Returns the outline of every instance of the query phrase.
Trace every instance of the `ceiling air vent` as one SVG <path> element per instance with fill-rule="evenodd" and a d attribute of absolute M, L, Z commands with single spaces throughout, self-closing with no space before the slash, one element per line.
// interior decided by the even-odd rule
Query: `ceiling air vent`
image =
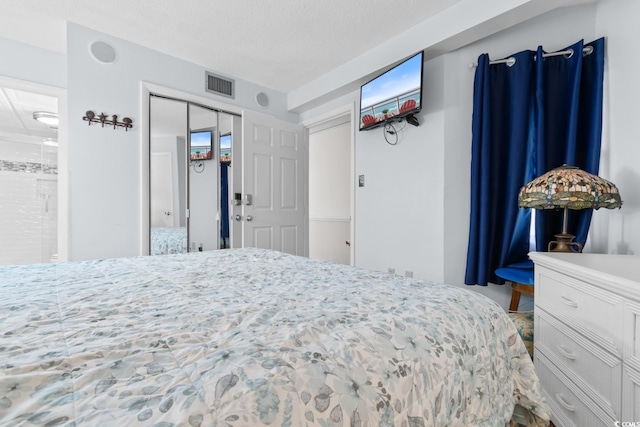
<path fill-rule="evenodd" d="M 206 73 L 206 91 L 219 95 L 234 98 L 234 80 L 229 79 L 207 72 Z"/>

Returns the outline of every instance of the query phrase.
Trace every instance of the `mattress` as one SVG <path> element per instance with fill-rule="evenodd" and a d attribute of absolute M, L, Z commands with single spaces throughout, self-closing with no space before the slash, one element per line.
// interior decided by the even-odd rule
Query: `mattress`
<path fill-rule="evenodd" d="M 186 253 L 188 248 L 186 227 L 152 227 L 150 231 L 151 249 L 151 255 L 173 254 Z"/>
<path fill-rule="evenodd" d="M 0 268 L 0 425 L 155 426 L 503 426 L 513 419 L 525 425 L 547 425 L 549 414 L 532 361 L 512 322 L 496 303 L 477 293 L 457 287 L 411 279 L 259 249 L 234 249 L 206 252 Z"/>

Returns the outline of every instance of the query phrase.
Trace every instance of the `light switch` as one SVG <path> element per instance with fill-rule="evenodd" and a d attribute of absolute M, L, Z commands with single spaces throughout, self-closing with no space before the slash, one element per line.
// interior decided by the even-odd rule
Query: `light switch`
<path fill-rule="evenodd" d="M 359 175 L 359 179 L 358 181 L 359 187 L 364 187 L 365 183 L 365 180 L 364 175 Z"/>

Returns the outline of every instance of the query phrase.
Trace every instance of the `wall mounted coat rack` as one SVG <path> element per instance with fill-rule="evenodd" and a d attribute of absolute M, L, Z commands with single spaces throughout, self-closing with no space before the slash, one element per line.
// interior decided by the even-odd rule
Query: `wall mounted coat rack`
<path fill-rule="evenodd" d="M 107 119 L 108 116 L 103 113 L 97 116 L 95 114 L 93 111 L 87 111 L 85 116 L 83 116 L 83 120 L 90 122 L 87 124 L 91 125 L 91 123 L 100 123 L 103 127 L 106 125 L 113 126 L 114 130 L 118 127 L 124 127 L 126 132 L 130 128 L 132 128 L 132 120 L 127 117 L 123 118 L 121 122 L 117 120 L 118 115 L 112 115 L 111 119 Z"/>

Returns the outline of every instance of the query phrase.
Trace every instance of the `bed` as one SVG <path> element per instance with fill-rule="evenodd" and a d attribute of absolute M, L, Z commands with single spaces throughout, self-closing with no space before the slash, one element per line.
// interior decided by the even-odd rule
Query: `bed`
<path fill-rule="evenodd" d="M 549 416 L 529 354 L 505 312 L 490 299 L 468 290 L 259 249 L 232 249 L 207 252 L 22 266 L 0 266 L 0 426 L 228 426 L 466 426 L 547 425 Z"/>
<path fill-rule="evenodd" d="M 151 255 L 175 254 L 182 253 L 188 252 L 187 233 L 186 227 L 152 227 L 150 232 L 151 248 Z"/>

